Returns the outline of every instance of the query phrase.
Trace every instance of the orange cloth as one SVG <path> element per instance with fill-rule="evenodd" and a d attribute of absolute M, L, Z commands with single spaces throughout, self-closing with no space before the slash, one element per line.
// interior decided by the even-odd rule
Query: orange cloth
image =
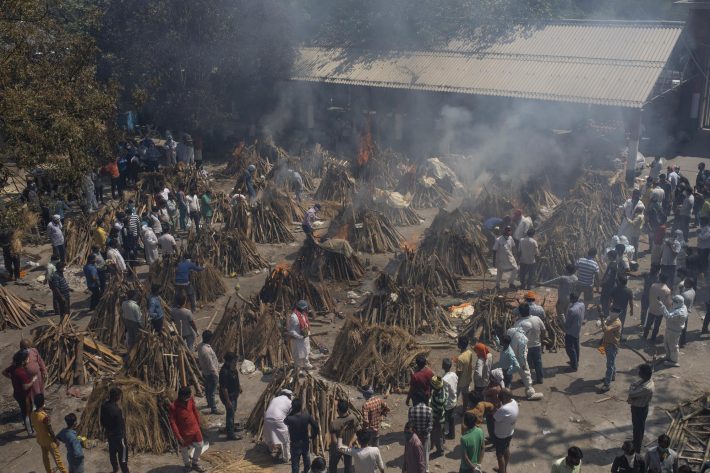
<path fill-rule="evenodd" d="M 486 359 L 489 353 L 489 350 L 485 344 L 479 342 L 474 345 L 473 350 L 479 358 L 481 358 Z"/>

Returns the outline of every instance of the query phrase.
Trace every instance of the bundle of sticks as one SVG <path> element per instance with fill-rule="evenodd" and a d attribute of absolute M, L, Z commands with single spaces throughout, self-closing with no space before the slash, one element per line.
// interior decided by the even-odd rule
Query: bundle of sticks
<path fill-rule="evenodd" d="M 357 386 L 370 385 L 375 391 L 386 393 L 406 388 L 409 381 L 410 369 L 418 355 L 426 355 L 428 351 L 417 345 L 413 336 L 408 332 L 396 326 L 376 325 L 366 324 L 350 316 L 337 335 L 332 353 L 321 370 L 323 375 L 338 382 Z"/>
<path fill-rule="evenodd" d="M 339 239 L 331 239 L 320 244 L 312 237 L 307 237 L 293 265 L 292 270 L 300 273 L 309 278 L 319 281 L 342 281 L 355 282 L 360 280 L 364 275 L 365 269 L 347 240 Z"/>
<path fill-rule="evenodd" d="M 539 215 L 545 218 L 547 218 L 561 201 L 556 195 L 551 192 L 550 187 L 549 179 L 544 177 L 534 179 L 530 179 L 520 187 L 519 198 L 524 208 L 529 209 L 529 213 L 535 216 Z"/>
<path fill-rule="evenodd" d="M 453 197 L 439 184 L 435 178 L 431 177 L 419 177 L 415 182 L 412 191 L 412 199 L 411 204 L 414 209 L 437 208 L 445 208 Z"/>
<path fill-rule="evenodd" d="M 49 320 L 47 324 L 33 329 L 33 344 L 44 360 L 47 370 L 46 386 L 50 386 L 56 383 L 64 385 L 85 384 L 91 381 L 116 372 L 121 368 L 124 361 L 107 346 L 95 340 L 90 332 L 78 330 L 67 316 L 62 323 L 56 324 Z"/>
<path fill-rule="evenodd" d="M 620 217 L 618 209 L 606 202 L 607 198 L 602 192 L 597 190 L 598 194 L 587 194 L 584 198 L 570 197 L 565 198 L 556 208 L 552 214 L 539 227 L 537 233 L 540 244 L 540 253 L 537 276 L 539 280 L 548 280 L 558 276 L 564 274 L 566 265 L 575 263 L 576 259 L 585 255 L 590 248 L 603 249 L 608 241 L 617 231 Z"/>
<path fill-rule="evenodd" d="M 348 202 L 355 193 L 356 185 L 355 180 L 351 178 L 346 168 L 342 166 L 334 165 L 329 166 L 314 195 L 314 199 L 322 201 L 324 200 L 342 203 Z"/>
<path fill-rule="evenodd" d="M 427 231 L 419 249 L 423 256 L 429 256 L 436 255 L 440 259 L 444 266 L 456 275 L 471 276 L 480 275 L 487 271 L 488 265 L 486 259 L 488 251 L 486 238 L 483 234 L 479 223 L 467 212 L 458 207 L 450 213 L 441 208 L 439 213 Z"/>
<path fill-rule="evenodd" d="M 125 331 L 121 310 L 122 303 L 131 289 L 137 291 L 139 304 L 145 315 L 147 307 L 147 299 L 145 290 L 136 278 L 122 278 L 114 277 L 109 282 L 88 324 L 88 329 L 95 335 L 96 339 L 114 349 L 122 348 Z"/>
<path fill-rule="evenodd" d="M 327 233 L 329 238 L 346 238 L 355 250 L 363 252 L 376 253 L 394 252 L 400 248 L 404 239 L 385 215 L 373 209 L 364 207 L 357 209 L 350 205 L 344 207 L 331 223 Z"/>
<path fill-rule="evenodd" d="M 194 256 L 199 256 L 199 259 L 210 263 L 225 275 L 230 276 L 243 275 L 251 271 L 267 267 L 268 263 L 259 253 L 255 244 L 241 230 L 231 229 L 212 234 L 203 232 L 188 242 L 188 250 Z"/>
<path fill-rule="evenodd" d="M 293 391 L 294 397 L 300 399 L 303 404 L 303 411 L 309 413 L 319 425 L 320 434 L 311 444 L 312 452 L 322 455 L 328 450 L 331 439 L 328 428 L 337 415 L 337 401 L 342 400 L 349 401 L 348 393 L 339 385 L 327 382 L 308 373 L 294 385 L 292 382 L 293 378 L 293 370 L 286 370 L 273 378 L 256 403 L 246 423 L 246 429 L 251 432 L 257 442 L 262 439 L 264 415 L 267 408 L 272 399 L 278 395 L 283 389 L 289 389 Z M 351 404 L 350 409 L 360 423 L 361 419 L 360 410 Z"/>
<path fill-rule="evenodd" d="M 254 458 L 252 452 L 249 453 L 249 460 L 245 457 L 241 458 L 235 456 L 234 453 L 227 451 L 218 451 L 210 450 L 200 457 L 203 460 L 210 464 L 210 473 L 274 473 L 272 466 L 265 466 L 265 462 L 273 462 L 272 458 L 264 453 L 262 461 Z"/>
<path fill-rule="evenodd" d="M 501 184 L 497 188 L 501 189 L 500 191 L 494 190 L 489 186 L 484 187 L 476 196 L 467 197 L 462 203 L 460 208 L 470 214 L 475 215 L 481 218 L 497 217 L 502 218 L 507 215 L 511 215 L 513 211 L 517 206 L 515 202 L 510 198 L 510 194 L 504 194 L 503 189 L 507 188 Z"/>
<path fill-rule="evenodd" d="M 450 295 L 454 295 L 460 293 L 459 281 L 442 263 L 436 254 L 426 255 L 423 253 L 406 247 L 399 257 L 400 259 L 395 278 L 397 283 L 401 286 L 410 287 L 419 286 L 427 289 L 428 291 L 437 296 Z"/>
<path fill-rule="evenodd" d="M 162 333 L 157 333 L 149 328 L 142 331 L 140 341 L 131 350 L 122 374 L 141 379 L 150 386 L 157 389 L 167 389 L 176 391 L 182 386 L 191 386 L 195 394 L 201 394 L 203 381 L 195 354 L 189 349 L 173 323 L 165 320 Z"/>
<path fill-rule="evenodd" d="M 710 416 L 710 393 L 705 392 L 702 396 L 682 402 L 675 408 L 666 412 L 671 418 L 671 424 L 666 433 L 670 438 L 670 448 L 676 451 L 679 465 L 687 465 L 694 471 L 702 471 L 703 466 L 710 460 L 710 428 L 708 428 L 708 420 Z"/>
<path fill-rule="evenodd" d="M 93 242 L 93 233 L 95 226 L 95 222 L 91 221 L 89 217 L 79 214 L 65 219 L 64 231 L 65 235 L 66 261 L 67 266 L 77 264 L 82 266 L 85 264 L 90 253 Z"/>
<path fill-rule="evenodd" d="M 110 389 L 115 387 L 121 389 L 122 397 L 119 404 L 123 413 L 125 425 L 125 437 L 132 452 L 140 452 L 160 454 L 176 451 L 180 447 L 169 423 L 169 406 L 170 402 L 164 390 L 157 390 L 150 387 L 139 379 L 127 377 L 119 377 L 112 379 L 107 378 L 99 381 L 94 387 L 88 398 L 85 408 L 82 413 L 78 430 L 79 434 L 93 440 L 106 441 L 105 431 L 100 422 L 101 405 L 108 400 Z"/>
<path fill-rule="evenodd" d="M 195 292 L 196 298 L 200 303 L 209 303 L 214 301 L 226 293 L 226 287 L 219 272 L 211 263 L 207 262 L 204 265 L 204 271 L 194 271 L 190 273 L 190 282 Z M 154 284 L 160 286 L 160 295 L 167 301 L 175 301 L 175 275 L 177 263 L 181 257 L 179 255 L 176 259 L 162 259 L 154 263 L 151 267 L 149 273 L 149 284 L 151 288 Z"/>
<path fill-rule="evenodd" d="M 307 301 L 312 309 L 317 312 L 329 312 L 335 307 L 335 303 L 326 285 L 311 282 L 304 274 L 298 271 L 293 271 L 287 264 L 279 264 L 271 271 L 259 293 L 259 298 L 263 303 L 272 304 L 277 311 L 284 312 L 291 310 L 295 302 L 302 299 Z"/>
<path fill-rule="evenodd" d="M 270 368 L 277 368 L 289 365 L 292 361 L 291 355 L 285 337 L 284 319 L 271 306 L 255 301 L 240 300 L 232 305 L 228 304 L 217 327 L 211 344 L 220 359 L 228 352 L 236 353 L 240 359 L 252 360 L 259 369 Z"/>
<path fill-rule="evenodd" d="M 247 234 L 251 239 L 257 243 L 270 244 L 290 243 L 296 240 L 292 233 L 268 203 L 261 201 L 256 203 L 256 206 L 250 208 L 249 222 Z"/>
<path fill-rule="evenodd" d="M 31 303 L 17 296 L 0 285 L 0 331 L 9 328 L 21 329 L 33 323 L 37 320 L 37 316 L 33 312 L 33 307 Z"/>
<path fill-rule="evenodd" d="M 257 143 L 247 146 L 241 141 L 234 149 L 230 160 L 220 174 L 224 176 L 237 176 L 239 180 L 246 171 L 249 165 L 253 164 L 256 168 L 256 174 L 260 176 L 262 175 L 266 176 L 274 165 L 269 160 L 259 155 Z"/>
<path fill-rule="evenodd" d="M 381 202 L 374 205 L 374 209 L 381 213 L 395 226 L 409 226 L 418 225 L 422 222 L 421 218 L 411 206 L 399 207 L 391 206 L 384 202 Z"/>
<path fill-rule="evenodd" d="M 302 223 L 306 210 L 303 205 L 289 194 L 279 190 L 272 186 L 267 186 L 262 197 L 262 201 L 266 203 L 283 222 L 295 222 Z"/>
<path fill-rule="evenodd" d="M 446 313 L 433 296 L 427 289 L 420 286 L 414 287 L 404 287 L 397 285 L 393 279 L 385 273 L 381 273 L 375 281 L 375 291 L 367 296 L 361 304 L 356 314 L 360 319 L 369 324 L 383 324 L 402 328 L 413 335 L 423 333 L 451 333 L 452 325 Z"/>

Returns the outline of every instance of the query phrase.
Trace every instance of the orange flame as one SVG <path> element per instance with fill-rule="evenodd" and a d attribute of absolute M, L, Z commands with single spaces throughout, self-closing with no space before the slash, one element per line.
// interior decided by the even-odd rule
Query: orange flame
<path fill-rule="evenodd" d="M 374 152 L 374 146 L 371 132 L 369 123 L 368 123 L 361 134 L 358 149 L 357 164 L 360 166 L 364 166 L 370 159 Z"/>
<path fill-rule="evenodd" d="M 275 266 L 271 273 L 271 277 L 273 278 L 277 277 L 281 275 L 285 277 L 289 274 L 290 270 L 290 266 L 289 264 L 285 262 L 281 262 Z"/>
<path fill-rule="evenodd" d="M 401 245 L 401 249 L 406 253 L 408 257 L 412 257 L 414 254 L 417 248 L 417 243 L 415 242 L 406 242 Z"/>

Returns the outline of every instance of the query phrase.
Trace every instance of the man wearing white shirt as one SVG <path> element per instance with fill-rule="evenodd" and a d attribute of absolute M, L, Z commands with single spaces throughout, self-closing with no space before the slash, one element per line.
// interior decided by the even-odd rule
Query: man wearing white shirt
<path fill-rule="evenodd" d="M 117 248 L 116 249 L 117 243 L 113 240 L 109 243 L 110 247 L 107 252 L 107 257 L 108 261 L 112 263 L 115 269 L 117 275 L 121 276 L 125 273 L 127 269 L 125 261 L 123 257 Z"/>
<path fill-rule="evenodd" d="M 366 446 L 370 444 L 370 432 L 366 430 L 361 430 L 356 433 L 359 446 L 365 445 L 365 447 L 346 447 L 342 445 L 338 447 L 341 453 L 352 457 L 353 465 L 353 473 L 377 473 L 377 471 L 384 473 L 385 469 L 384 463 L 380 451 L 378 447 Z"/>
<path fill-rule="evenodd" d="M 519 413 L 519 407 L 517 402 L 513 399 L 511 391 L 506 388 L 501 390 L 499 397 L 501 402 L 501 406 L 494 415 L 494 442 L 498 464 L 498 473 L 507 473 L 507 468 L 510 458 L 510 445 Z"/>
<path fill-rule="evenodd" d="M 493 247 L 494 259 L 497 271 L 496 280 L 496 289 L 500 290 L 500 283 L 504 273 L 509 272 L 510 274 L 508 279 L 509 287 L 514 288 L 514 283 L 518 270 L 518 265 L 514 256 L 515 242 L 512 236 L 512 230 L 510 226 L 504 228 L 504 233 L 496 239 Z"/>
<path fill-rule="evenodd" d="M 448 432 L 445 437 L 447 439 L 455 439 L 454 414 L 454 409 L 456 408 L 458 396 L 458 377 L 456 372 L 451 370 L 452 366 L 452 360 L 446 357 L 442 362 L 442 369 L 444 373 L 442 378 L 447 395 L 447 401 L 445 407 L 445 421 L 448 425 Z"/>

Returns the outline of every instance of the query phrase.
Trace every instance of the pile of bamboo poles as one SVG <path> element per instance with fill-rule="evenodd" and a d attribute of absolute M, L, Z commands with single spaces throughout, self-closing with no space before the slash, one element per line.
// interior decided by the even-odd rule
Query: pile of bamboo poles
<path fill-rule="evenodd" d="M 411 226 L 418 225 L 422 222 L 421 218 L 411 206 L 401 207 L 395 207 L 388 205 L 385 203 L 377 203 L 374 208 L 381 213 L 395 226 Z"/>
<path fill-rule="evenodd" d="M 294 242 L 295 238 L 284 222 L 271 207 L 271 206 L 263 202 L 257 202 L 256 206 L 250 209 L 249 223 L 247 232 L 247 236 L 257 243 L 268 244 L 280 244 Z"/>
<path fill-rule="evenodd" d="M 196 394 L 201 394 L 203 380 L 195 354 L 189 349 L 172 322 L 165 321 L 163 331 L 159 334 L 148 328 L 142 331 L 140 341 L 131 350 L 122 374 L 140 379 L 150 386 L 156 389 L 168 389 L 176 392 L 181 386 L 191 386 Z"/>
<path fill-rule="evenodd" d="M 480 275 L 486 272 L 488 267 L 486 256 L 488 251 L 486 238 L 483 234 L 479 222 L 468 213 L 458 208 L 449 213 L 442 208 L 427 231 L 419 249 L 423 256 L 437 255 L 442 264 L 454 274 L 466 276 L 473 276 Z"/>
<path fill-rule="evenodd" d="M 157 390 L 150 387 L 139 379 L 124 377 L 119 377 L 114 379 L 103 379 L 95 385 L 87 401 L 86 406 L 82 413 L 78 430 L 79 434 L 93 440 L 106 441 L 105 432 L 100 423 L 100 413 L 102 404 L 109 400 L 109 390 L 114 387 L 120 388 L 123 394 L 119 404 L 123 413 L 125 424 L 125 437 L 132 452 L 138 452 L 160 454 L 177 451 L 179 446 L 169 422 L 169 400 L 164 390 Z"/>
<path fill-rule="evenodd" d="M 452 326 L 447 314 L 430 292 L 421 286 L 413 287 L 399 287 L 392 278 L 385 273 L 381 273 L 375 281 L 375 291 L 367 296 L 361 304 L 356 314 L 364 322 L 370 324 L 381 324 L 400 327 L 413 335 L 424 333 L 451 333 Z"/>
<path fill-rule="evenodd" d="M 255 174 L 266 176 L 272 168 L 273 164 L 259 154 L 256 143 L 252 145 L 245 146 L 243 142 L 234 148 L 231 158 L 223 170 L 219 173 L 224 176 L 237 176 L 238 180 L 242 178 L 249 165 L 253 164 L 256 168 Z"/>
<path fill-rule="evenodd" d="M 315 193 L 314 198 L 321 201 L 326 200 L 344 203 L 350 200 L 355 193 L 356 185 L 355 180 L 351 178 L 346 168 L 342 166 L 332 165 L 328 168 Z"/>
<path fill-rule="evenodd" d="M 204 264 L 204 271 L 194 271 L 190 273 L 190 282 L 194 290 L 197 301 L 201 303 L 209 303 L 214 301 L 226 293 L 226 287 L 223 281 L 220 272 L 209 262 Z M 177 262 L 180 258 L 180 256 L 176 259 L 162 259 L 156 262 L 151 266 L 149 274 L 149 286 L 156 285 L 161 286 L 160 295 L 167 301 L 175 301 L 175 275 Z"/>
<path fill-rule="evenodd" d="M 273 378 L 258 400 L 246 423 L 246 429 L 251 432 L 257 442 L 262 440 L 264 415 L 271 400 L 282 390 L 287 388 L 292 390 L 295 398 L 301 399 L 303 406 L 303 411 L 309 413 L 319 425 L 320 435 L 313 441 L 311 446 L 314 453 L 322 455 L 327 451 L 330 444 L 329 426 L 337 415 L 337 401 L 342 400 L 350 401 L 347 392 L 339 385 L 322 380 L 308 373 L 294 385 L 292 370 L 286 370 Z M 360 410 L 351 404 L 350 411 L 360 422 L 361 418 Z"/>
<path fill-rule="evenodd" d="M 710 460 L 710 393 L 705 392 L 702 396 L 682 403 L 672 410 L 667 411 L 671 419 L 671 424 L 666 433 L 671 438 L 670 448 L 676 451 L 679 465 L 687 465 L 694 471 L 701 471 L 701 467 Z"/>
<path fill-rule="evenodd" d="M 405 248 L 401 255 L 395 278 L 397 283 L 402 286 L 409 287 L 419 286 L 423 287 L 436 296 L 453 295 L 460 293 L 460 288 L 458 280 L 442 263 L 436 254 L 426 255 L 419 251 L 415 251 L 409 248 Z"/>
<path fill-rule="evenodd" d="M 511 194 L 503 191 L 506 187 L 501 184 L 496 187 L 501 190 L 493 190 L 490 186 L 485 187 L 474 197 L 467 197 L 462 203 L 460 208 L 473 215 L 475 215 L 483 219 L 491 217 L 497 217 L 502 218 L 512 214 L 514 209 L 519 206 L 511 199 Z"/>
<path fill-rule="evenodd" d="M 88 324 L 88 329 L 95 335 L 98 340 L 112 348 L 117 349 L 122 347 L 125 333 L 125 327 L 123 321 L 121 310 L 122 303 L 126 298 L 127 293 L 132 289 L 136 290 L 139 295 L 139 303 L 144 311 L 147 307 L 146 293 L 141 284 L 134 277 L 133 279 L 113 277 L 109 282 Z"/>
<path fill-rule="evenodd" d="M 259 253 L 256 246 L 241 230 L 231 229 L 212 234 L 203 232 L 188 242 L 188 250 L 194 258 L 198 256 L 200 260 L 209 262 L 223 274 L 232 277 L 238 275 L 243 275 L 251 271 L 267 267 L 268 263 Z"/>
<path fill-rule="evenodd" d="M 414 209 L 439 208 L 445 208 L 453 197 L 439 184 L 435 178 L 427 177 L 419 177 L 415 183 L 412 192 L 412 199 L 411 204 Z"/>
<path fill-rule="evenodd" d="M 290 266 L 281 264 L 277 266 L 271 271 L 259 293 L 259 298 L 263 303 L 272 304 L 277 311 L 284 312 L 291 310 L 296 301 L 303 299 L 309 303 L 309 307 L 318 312 L 329 312 L 335 307 L 335 303 L 326 285 L 312 282 L 300 272 L 291 270 Z"/>
<path fill-rule="evenodd" d="M 66 262 L 67 266 L 74 264 L 83 266 L 86 262 L 91 251 L 93 240 L 93 233 L 95 226 L 95 222 L 91 221 L 90 218 L 81 214 L 66 218 L 64 227 L 66 256 Z"/>
<path fill-rule="evenodd" d="M 214 337 L 211 344 L 220 359 L 228 352 L 234 352 L 242 359 L 248 359 L 254 362 L 259 369 L 285 367 L 293 361 L 285 337 L 285 322 L 282 316 L 269 305 L 241 300 L 231 305 L 227 304 L 220 322 L 214 332 Z"/>
<path fill-rule="evenodd" d="M 33 323 L 37 320 L 37 316 L 33 312 L 33 308 L 31 303 L 17 296 L 0 284 L 0 331 L 9 328 L 21 329 Z"/>
<path fill-rule="evenodd" d="M 319 281 L 338 281 L 357 282 L 363 277 L 365 272 L 364 267 L 347 240 L 340 240 L 332 239 L 322 244 L 317 243 L 312 237 L 307 237 L 293 265 L 294 271 L 303 273 L 307 277 Z"/>
<path fill-rule="evenodd" d="M 110 348 L 95 340 L 90 332 L 80 331 L 73 325 L 67 316 L 61 324 L 55 324 L 50 320 L 47 324 L 36 328 L 32 331 L 33 335 L 33 344 L 44 360 L 47 370 L 46 386 L 50 386 L 56 383 L 64 385 L 84 384 L 108 374 L 113 374 L 119 370 L 123 363 L 122 358 L 114 353 Z"/>
<path fill-rule="evenodd" d="M 474 314 L 465 321 L 463 325 L 459 328 L 459 335 L 468 337 L 471 342 L 476 341 L 482 341 L 490 345 L 496 345 L 496 340 L 499 340 L 514 323 L 516 319 L 513 315 L 513 308 L 511 304 L 511 300 L 496 294 L 483 296 L 477 299 L 474 303 Z"/>
<path fill-rule="evenodd" d="M 275 214 L 284 222 L 295 222 L 302 223 L 306 210 L 303 205 L 290 195 L 277 189 L 272 186 L 267 186 L 263 196 L 262 201 L 269 205 Z"/>
<path fill-rule="evenodd" d="M 338 382 L 357 386 L 370 385 L 377 392 L 388 393 L 406 388 L 411 373 L 410 369 L 418 355 L 425 355 L 429 352 L 418 345 L 410 333 L 398 327 L 366 324 L 350 316 L 338 333 L 332 353 L 321 370 L 323 375 Z"/>
<path fill-rule="evenodd" d="M 333 220 L 328 229 L 328 238 L 334 238 L 345 237 L 356 251 L 371 253 L 378 253 L 393 252 L 399 250 L 404 241 L 403 237 L 385 215 L 373 209 L 367 208 L 362 208 L 355 210 L 353 206 L 345 206 Z"/>

